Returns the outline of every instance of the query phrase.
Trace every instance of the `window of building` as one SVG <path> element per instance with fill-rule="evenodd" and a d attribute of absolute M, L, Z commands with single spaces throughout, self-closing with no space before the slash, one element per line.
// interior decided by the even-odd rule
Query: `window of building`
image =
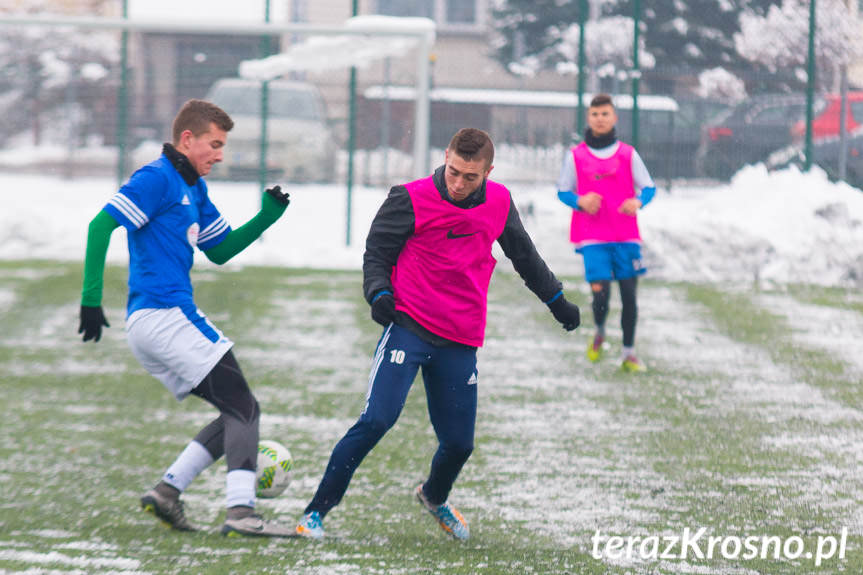
<path fill-rule="evenodd" d="M 446 2 L 446 22 L 454 24 L 472 24 L 476 22 L 476 2 L 460 2 L 456 0 L 449 0 Z"/>
<path fill-rule="evenodd" d="M 377 14 L 404 17 L 425 17 L 434 20 L 441 31 L 456 31 L 477 32 L 481 31 L 484 24 L 484 11 L 488 0 L 377 0 Z"/>
<path fill-rule="evenodd" d="M 426 0 L 378 0 L 378 13 L 383 15 L 403 17 L 424 17 L 434 19 L 434 2 L 430 2 Z"/>

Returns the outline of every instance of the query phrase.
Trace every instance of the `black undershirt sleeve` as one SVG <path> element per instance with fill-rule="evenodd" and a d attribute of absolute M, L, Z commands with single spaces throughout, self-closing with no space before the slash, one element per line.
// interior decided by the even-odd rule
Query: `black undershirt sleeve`
<path fill-rule="evenodd" d="M 363 261 L 363 289 L 365 298 L 369 303 L 382 290 L 393 292 L 391 281 L 392 271 L 405 244 L 414 232 L 415 216 L 409 193 L 404 186 L 394 186 L 376 214 L 367 237 Z"/>
<path fill-rule="evenodd" d="M 527 287 L 542 301 L 546 303 L 556 295 L 562 289 L 562 285 L 538 253 L 532 240 L 523 225 L 515 205 L 511 198 L 509 213 L 504 229 L 498 241 L 505 254 L 512 262 L 514 268 L 524 281 Z"/>

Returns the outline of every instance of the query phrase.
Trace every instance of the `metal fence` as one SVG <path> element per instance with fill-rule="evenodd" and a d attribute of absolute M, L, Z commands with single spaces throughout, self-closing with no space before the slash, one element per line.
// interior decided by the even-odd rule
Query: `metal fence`
<path fill-rule="evenodd" d="M 0 40 L 0 170 L 35 171 L 71 177 L 102 175 L 124 180 L 137 165 L 155 158 L 162 142 L 170 140 L 170 124 L 176 110 L 187 98 L 210 98 L 224 105 L 236 120 L 223 163 L 213 174 L 214 178 L 261 180 L 266 178 L 300 182 L 345 182 L 350 158 L 357 182 L 374 185 L 391 184 L 415 174 L 416 80 L 415 52 L 404 55 L 409 65 L 391 66 L 392 57 L 376 62 L 374 74 L 361 73 L 355 91 L 355 128 L 349 121 L 350 73 L 345 69 L 322 74 L 295 72 L 267 85 L 267 106 L 262 106 L 261 84 L 237 79 L 240 62 L 275 53 L 314 34 L 250 32 L 244 34 L 162 29 L 126 32 L 118 28 L 30 23 L 10 26 L 8 17 L 0 17 Z M 715 71 L 687 68 L 666 62 L 608 74 L 594 67 L 577 77 L 593 78 L 595 90 L 614 93 L 619 113 L 619 134 L 624 141 L 637 138 L 639 150 L 654 177 L 666 185 L 681 179 L 727 180 L 743 166 L 763 161 L 771 168 L 810 162 L 861 187 L 863 180 L 863 87 L 848 79 L 847 68 L 803 13 L 799 25 L 806 33 L 788 63 L 737 71 L 734 82 Z M 434 87 L 430 93 L 429 157 L 420 161 L 433 164 L 455 129 L 470 125 L 490 130 L 498 146 L 497 160 L 513 180 L 553 183 L 567 148 L 578 139 L 578 83 L 574 75 L 571 90 L 513 90 Z M 824 2 L 834 14 L 818 12 L 828 26 L 836 19 L 853 19 L 843 2 Z M 714 72 L 717 90 L 705 90 Z"/>

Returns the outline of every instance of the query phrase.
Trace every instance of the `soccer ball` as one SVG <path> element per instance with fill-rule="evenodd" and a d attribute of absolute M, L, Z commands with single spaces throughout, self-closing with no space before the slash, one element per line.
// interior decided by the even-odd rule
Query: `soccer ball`
<path fill-rule="evenodd" d="M 269 440 L 263 440 L 259 442 L 257 460 L 256 483 L 256 495 L 261 498 L 275 498 L 285 491 L 290 481 L 290 472 L 293 466 L 293 462 L 291 454 L 287 447 L 275 441 Z"/>

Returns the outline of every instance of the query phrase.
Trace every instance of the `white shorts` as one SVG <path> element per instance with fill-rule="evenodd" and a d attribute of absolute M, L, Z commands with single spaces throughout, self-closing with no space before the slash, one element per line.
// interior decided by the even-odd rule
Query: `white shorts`
<path fill-rule="evenodd" d="M 207 375 L 234 343 L 226 337 L 197 309 L 185 312 L 179 307 L 160 309 L 143 309 L 133 312 L 126 321 L 127 340 L 133 353 L 143 367 L 163 384 L 179 401 L 185 398 Z"/>

